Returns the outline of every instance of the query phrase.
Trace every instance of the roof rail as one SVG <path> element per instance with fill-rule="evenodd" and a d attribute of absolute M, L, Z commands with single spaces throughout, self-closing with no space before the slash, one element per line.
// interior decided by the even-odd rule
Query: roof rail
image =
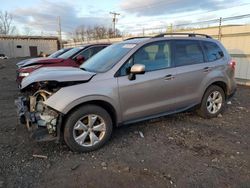
<path fill-rule="evenodd" d="M 134 39 L 147 38 L 152 38 L 148 36 L 142 36 L 140 37 L 134 37 L 128 38 L 122 41 L 125 41 Z"/>
<path fill-rule="evenodd" d="M 186 36 L 191 37 L 202 36 L 208 38 L 213 38 L 210 36 L 205 34 L 191 33 L 164 33 L 157 35 L 152 38 L 164 37 L 166 35 L 188 35 Z"/>

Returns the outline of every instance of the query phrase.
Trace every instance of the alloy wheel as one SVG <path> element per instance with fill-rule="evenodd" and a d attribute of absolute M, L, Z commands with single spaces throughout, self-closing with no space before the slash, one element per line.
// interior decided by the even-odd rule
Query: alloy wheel
<path fill-rule="evenodd" d="M 223 100 L 222 95 L 219 91 L 214 91 L 208 96 L 207 101 L 207 106 L 206 104 L 208 112 L 212 114 L 215 114 L 221 109 Z"/>
<path fill-rule="evenodd" d="M 101 141 L 103 139 L 106 132 L 106 125 L 102 117 L 98 115 L 94 114 L 90 114 L 83 117 L 77 121 L 73 128 L 73 136 L 75 141 L 80 145 L 85 147 L 89 147 L 95 145 Z"/>

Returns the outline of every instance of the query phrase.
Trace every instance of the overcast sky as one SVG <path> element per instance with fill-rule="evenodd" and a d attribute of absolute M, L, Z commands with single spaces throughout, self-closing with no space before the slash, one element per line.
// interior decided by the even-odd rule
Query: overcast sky
<path fill-rule="evenodd" d="M 101 25 L 108 27 L 112 27 L 112 16 L 108 12 L 113 11 L 121 13 L 121 14 L 118 18 L 117 28 L 124 32 L 140 30 L 143 28 L 158 27 L 165 27 L 171 23 L 176 24 L 193 22 L 237 15 L 248 14 L 250 7 L 250 0 L 184 0 L 114 0 L 52 0 L 0 0 L 1 5 L 0 10 L 4 11 L 6 10 L 14 15 L 14 19 L 18 28 L 19 32 L 22 32 L 24 27 L 29 27 L 37 33 L 42 32 L 54 33 L 58 28 L 57 23 L 57 17 L 60 16 L 62 24 L 62 30 L 65 32 L 72 32 L 77 26 L 82 25 L 88 26 Z"/>

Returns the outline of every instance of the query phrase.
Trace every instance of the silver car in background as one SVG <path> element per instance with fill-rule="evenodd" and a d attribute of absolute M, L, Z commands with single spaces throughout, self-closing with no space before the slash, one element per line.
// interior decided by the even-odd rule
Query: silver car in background
<path fill-rule="evenodd" d="M 235 93 L 236 87 L 234 76 L 235 63 L 220 42 L 206 35 L 171 33 L 171 35 L 164 34 L 149 38 L 133 38 L 111 45 L 91 58 L 79 68 L 62 67 L 52 68 L 41 68 L 23 80 L 21 90 L 24 94 L 16 101 L 21 122 L 27 124 L 28 128 L 32 130 L 33 136 L 37 141 L 56 140 L 63 138 L 71 150 L 81 152 L 91 151 L 99 148 L 107 142 L 111 135 L 113 127 L 180 112 L 196 107 L 198 114 L 205 118 L 217 117 L 224 109 L 226 100 Z"/>

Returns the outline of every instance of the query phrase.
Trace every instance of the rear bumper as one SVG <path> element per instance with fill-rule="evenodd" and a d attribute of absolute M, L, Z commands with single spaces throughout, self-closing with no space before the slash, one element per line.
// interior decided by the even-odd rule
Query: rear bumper
<path fill-rule="evenodd" d="M 227 96 L 227 100 L 232 98 L 236 93 L 237 92 L 237 88 L 234 88 L 231 93 Z"/>

